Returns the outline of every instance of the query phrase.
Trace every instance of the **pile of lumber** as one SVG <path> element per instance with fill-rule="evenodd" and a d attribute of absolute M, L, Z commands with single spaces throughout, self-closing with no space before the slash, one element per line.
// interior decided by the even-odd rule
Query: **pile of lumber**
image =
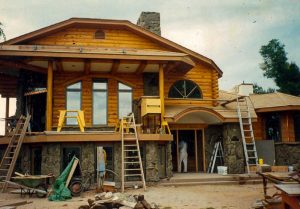
<path fill-rule="evenodd" d="M 104 192 L 95 195 L 95 199 L 94 200 L 90 199 L 88 199 L 88 204 L 83 205 L 78 208 L 81 209 L 111 209 L 115 208 L 122 209 L 158 209 L 158 206 L 154 203 L 149 204 L 144 198 L 144 195 L 128 195 L 121 193 Z"/>

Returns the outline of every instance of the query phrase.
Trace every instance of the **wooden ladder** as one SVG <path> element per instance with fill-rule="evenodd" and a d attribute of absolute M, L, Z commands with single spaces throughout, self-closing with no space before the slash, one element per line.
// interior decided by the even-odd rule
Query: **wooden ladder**
<path fill-rule="evenodd" d="M 250 166 L 257 166 L 258 164 L 258 160 L 257 153 L 254 136 L 252 124 L 250 111 L 247 99 L 246 97 L 241 97 L 237 96 L 236 103 L 237 101 L 237 110 L 241 132 L 243 145 L 244 153 L 246 161 L 247 172 L 250 173 Z"/>
<path fill-rule="evenodd" d="M 8 144 L 7 148 L 1 161 L 0 168 L 0 181 L 5 181 L 3 185 L 2 190 L 3 193 L 6 189 L 7 187 L 7 183 L 6 181 L 10 181 L 15 165 L 16 162 L 21 148 L 26 131 L 28 127 L 31 116 L 29 114 L 27 117 L 23 116 L 20 117 L 16 125 L 16 127 L 10 140 Z"/>
<path fill-rule="evenodd" d="M 134 115 L 135 114 L 131 113 L 127 116 L 122 118 L 121 120 L 122 154 L 122 164 L 121 189 L 123 193 L 125 189 L 125 184 L 131 183 L 136 184 L 142 182 L 144 190 L 146 190 L 146 186 L 144 173 L 143 169 L 141 156 L 139 144 L 136 127 Z"/>

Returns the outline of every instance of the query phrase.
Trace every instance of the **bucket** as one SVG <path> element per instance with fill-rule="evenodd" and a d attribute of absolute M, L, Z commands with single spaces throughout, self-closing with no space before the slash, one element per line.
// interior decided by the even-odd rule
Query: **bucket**
<path fill-rule="evenodd" d="M 264 163 L 262 158 L 259 158 L 259 165 L 263 165 Z"/>
<path fill-rule="evenodd" d="M 226 166 L 217 166 L 217 168 L 218 174 L 223 175 L 227 175 L 227 173 L 228 167 Z"/>
<path fill-rule="evenodd" d="M 294 169 L 293 166 L 288 166 L 288 172 L 293 172 Z"/>

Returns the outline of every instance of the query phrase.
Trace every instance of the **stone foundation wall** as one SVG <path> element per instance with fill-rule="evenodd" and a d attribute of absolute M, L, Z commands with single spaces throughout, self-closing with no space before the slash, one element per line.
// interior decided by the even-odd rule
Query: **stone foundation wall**
<path fill-rule="evenodd" d="M 166 173 L 168 178 L 172 177 L 173 175 L 173 171 L 172 173 L 173 168 L 172 159 L 172 146 L 171 142 L 169 142 L 166 147 L 167 150 L 166 151 L 167 163 L 166 168 L 167 166 L 166 170 L 167 169 Z"/>
<path fill-rule="evenodd" d="M 53 173 L 54 176 L 59 176 L 61 172 L 61 159 L 62 161 L 61 152 L 61 144 L 59 143 L 49 143 L 45 144 L 44 144 L 42 148 L 42 156 L 41 173 L 44 175 L 46 175 L 50 173 Z"/>
<path fill-rule="evenodd" d="M 276 165 L 285 165 L 289 166 L 290 165 L 294 166 L 294 168 L 300 170 L 300 143 L 296 144 L 291 144 L 277 143 L 279 144 L 275 144 L 275 153 Z"/>
<path fill-rule="evenodd" d="M 156 182 L 159 181 L 158 166 L 159 161 L 158 160 L 158 143 L 156 142 L 148 142 L 146 145 L 146 181 Z"/>
<path fill-rule="evenodd" d="M 225 166 L 228 166 L 228 173 L 231 174 L 237 174 L 244 173 L 245 171 L 245 162 L 243 148 L 241 133 L 240 128 L 238 123 L 228 123 L 223 125 L 223 143 L 225 159 Z"/>

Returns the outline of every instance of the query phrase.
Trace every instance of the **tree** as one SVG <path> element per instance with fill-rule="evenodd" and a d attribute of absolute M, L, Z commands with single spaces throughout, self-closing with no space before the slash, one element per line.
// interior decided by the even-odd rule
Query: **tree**
<path fill-rule="evenodd" d="M 3 27 L 3 25 L 0 21 L 0 38 L 3 37 L 4 41 L 6 40 L 6 36 L 2 27 Z"/>
<path fill-rule="evenodd" d="M 254 83 L 253 86 L 253 93 L 257 94 L 261 94 L 272 93 L 276 91 L 276 90 L 272 88 L 268 88 L 267 90 L 264 89 L 256 83 Z"/>
<path fill-rule="evenodd" d="M 293 62 L 289 63 L 286 55 L 287 55 L 284 48 L 284 44 L 282 44 L 276 39 L 272 39 L 267 45 L 263 45 L 260 50 L 260 54 L 262 55 L 264 62 L 260 66 L 264 72 L 264 76 L 268 78 L 272 78 L 278 87 L 280 92 L 286 93 L 298 96 L 300 95 L 300 74 L 299 67 Z"/>

